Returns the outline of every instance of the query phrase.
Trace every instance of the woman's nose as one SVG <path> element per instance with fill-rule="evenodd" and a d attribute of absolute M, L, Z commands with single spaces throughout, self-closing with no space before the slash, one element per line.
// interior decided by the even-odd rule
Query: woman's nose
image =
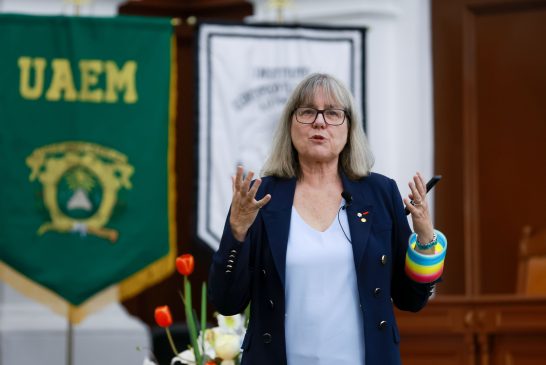
<path fill-rule="evenodd" d="M 327 125 L 327 124 L 324 118 L 324 114 L 320 112 L 321 113 L 318 113 L 313 124 L 313 126 L 319 127 L 323 127 Z"/>

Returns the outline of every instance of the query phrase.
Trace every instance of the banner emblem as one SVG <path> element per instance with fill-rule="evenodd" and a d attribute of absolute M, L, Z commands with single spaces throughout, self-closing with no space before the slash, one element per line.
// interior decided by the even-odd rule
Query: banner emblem
<path fill-rule="evenodd" d="M 134 167 L 128 163 L 127 156 L 113 149 L 87 142 L 70 141 L 39 147 L 25 161 L 32 171 L 29 178 L 31 182 L 37 180 L 43 185 L 43 204 L 49 213 L 51 221 L 43 223 L 37 230 L 37 235 L 42 235 L 49 231 L 55 231 L 61 233 L 78 233 L 82 236 L 89 234 L 105 239 L 115 244 L 120 234 L 117 230 L 105 227 L 109 220 L 116 205 L 118 192 L 121 188 L 132 189 L 130 179 L 134 172 Z"/>

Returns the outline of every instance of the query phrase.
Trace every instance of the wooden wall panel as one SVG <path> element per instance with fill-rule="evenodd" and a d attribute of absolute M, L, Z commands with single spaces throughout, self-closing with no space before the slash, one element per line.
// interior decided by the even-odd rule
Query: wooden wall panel
<path fill-rule="evenodd" d="M 446 296 L 432 300 L 427 307 L 418 313 L 396 312 L 401 337 L 400 348 L 404 364 L 428 364 L 493 365 L 542 364 L 546 363 L 546 298 L 525 298 L 509 295 L 505 296 L 485 296 L 473 298 L 455 297 Z"/>
<path fill-rule="evenodd" d="M 456 335 L 447 335 L 435 334 L 432 341 L 425 341 L 423 336 L 414 336 L 408 335 L 402 337 L 400 348 L 404 365 L 474 365 L 469 358 L 468 351 L 472 348 L 473 337 L 470 335 L 466 336 Z"/>
<path fill-rule="evenodd" d="M 546 362 L 546 334 L 541 335 L 503 335 L 495 336 L 491 343 L 492 351 L 491 359 L 494 365 L 544 365 Z"/>
<path fill-rule="evenodd" d="M 397 313 L 401 337 L 401 350 L 404 364 L 430 363 L 445 364 L 457 363 L 483 365 L 529 365 L 546 364 L 546 298 L 517 296 L 516 292 L 517 248 L 523 226 L 529 224 L 535 229 L 546 228 L 546 126 L 546 0 L 431 0 L 435 125 L 435 171 L 444 175 L 443 188 L 436 191 L 436 225 L 448 235 L 450 246 L 442 283 L 438 284 L 437 297 L 419 314 Z M 426 346 L 439 339 L 439 351 L 432 345 Z M 454 353 L 459 348 L 459 357 Z"/>
<path fill-rule="evenodd" d="M 474 9 L 476 100 L 477 144 L 476 167 L 478 171 L 479 215 L 480 232 L 479 236 L 481 281 L 481 292 L 486 294 L 493 293 L 514 293 L 516 288 L 518 242 L 522 234 L 523 227 L 528 224 L 534 227 L 546 228 L 546 211 L 543 207 L 546 201 L 546 87 L 546 4 L 542 3 L 535 6 L 487 7 Z"/>
<path fill-rule="evenodd" d="M 524 225 L 530 224 L 537 228 L 546 228 L 546 209 L 541 208 L 546 201 L 546 145 L 546 108 L 544 101 L 546 94 L 546 0 L 436 0 L 431 2 L 432 10 L 435 121 L 435 170 L 444 175 L 443 187 L 436 195 L 436 224 L 447 233 L 451 243 L 443 282 L 439 287 L 439 294 L 462 294 L 472 296 L 483 294 L 516 293 L 517 246 Z"/>

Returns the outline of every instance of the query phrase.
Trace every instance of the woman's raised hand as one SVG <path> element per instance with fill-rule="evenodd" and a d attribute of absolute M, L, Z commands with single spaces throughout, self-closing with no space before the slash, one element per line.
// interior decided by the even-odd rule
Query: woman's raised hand
<path fill-rule="evenodd" d="M 429 211 L 428 203 L 426 199 L 426 185 L 424 180 L 420 173 L 417 172 L 412 181 L 408 182 L 411 192 L 408 197 L 404 199 L 407 208 L 411 214 L 414 230 L 418 235 L 420 242 L 429 242 L 433 237 L 433 226 Z"/>
<path fill-rule="evenodd" d="M 256 193 L 261 183 L 261 179 L 257 178 L 252 186 L 250 186 L 254 175 L 253 171 L 248 172 L 247 176 L 243 179 L 243 166 L 237 166 L 236 176 L 232 176 L 232 184 L 233 194 L 231 206 L 230 221 L 231 229 L 235 239 L 241 242 L 245 239 L 248 230 L 254 221 L 260 209 L 268 203 L 271 199 L 271 195 L 268 194 L 258 201 L 255 199 Z"/>

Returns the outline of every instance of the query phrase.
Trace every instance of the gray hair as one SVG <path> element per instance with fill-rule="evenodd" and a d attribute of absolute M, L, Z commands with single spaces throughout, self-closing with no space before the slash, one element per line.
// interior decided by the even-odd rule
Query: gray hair
<path fill-rule="evenodd" d="M 310 105 L 314 100 L 314 96 L 317 89 L 321 89 L 330 103 L 334 105 L 341 105 L 346 112 L 347 120 L 349 124 L 347 142 L 340 154 L 339 161 L 339 169 L 346 174 L 349 179 L 356 180 L 368 175 L 374 163 L 374 159 L 368 144 L 361 120 L 356 109 L 354 99 L 348 89 L 338 80 L 332 76 L 327 74 L 314 73 L 308 76 L 297 85 L 286 103 L 277 126 L 270 153 L 262 169 L 262 176 L 275 176 L 283 178 L 302 177 L 297 152 L 292 144 L 291 133 L 291 126 L 293 113 L 296 108 L 302 105 Z"/>

